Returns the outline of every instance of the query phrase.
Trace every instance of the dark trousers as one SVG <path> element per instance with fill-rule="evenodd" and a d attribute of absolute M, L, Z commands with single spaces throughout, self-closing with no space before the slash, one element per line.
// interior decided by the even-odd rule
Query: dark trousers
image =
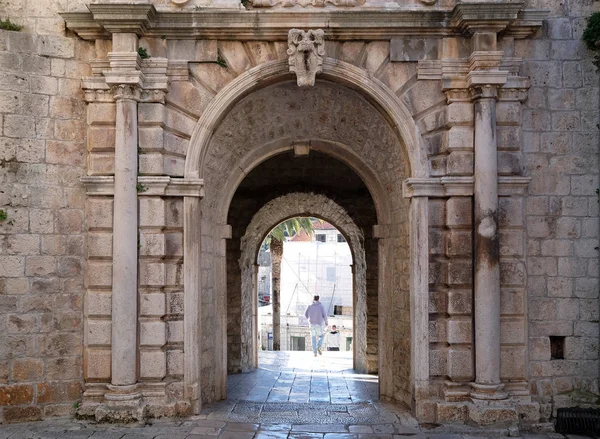
<path fill-rule="evenodd" d="M 338 347 L 328 347 L 327 350 L 330 351 L 340 351 L 340 348 Z"/>

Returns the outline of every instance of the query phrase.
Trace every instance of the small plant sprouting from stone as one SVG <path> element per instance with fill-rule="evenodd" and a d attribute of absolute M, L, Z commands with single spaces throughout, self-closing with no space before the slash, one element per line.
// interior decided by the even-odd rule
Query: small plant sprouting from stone
<path fill-rule="evenodd" d="M 1 209 L 0 210 L 0 222 L 3 222 L 7 220 L 8 216 L 7 212 L 5 210 Z"/>
<path fill-rule="evenodd" d="M 76 410 L 80 407 L 80 403 L 81 402 L 77 401 L 73 404 L 73 408 Z"/>
<path fill-rule="evenodd" d="M 147 187 L 140 183 L 139 182 L 136 186 L 136 189 L 138 193 L 142 193 L 147 191 L 148 190 Z"/>
<path fill-rule="evenodd" d="M 241 4 L 246 8 L 248 8 L 249 4 L 250 4 L 250 0 L 241 0 Z"/>
<path fill-rule="evenodd" d="M 13 22 L 9 19 L 8 18 L 4 20 L 0 20 L 0 29 L 4 30 L 13 31 L 20 31 L 23 27 L 23 26 Z"/>
<path fill-rule="evenodd" d="M 225 59 L 222 56 L 219 50 L 218 52 L 217 60 L 216 62 L 220 67 L 227 68 L 227 64 Z"/>
<path fill-rule="evenodd" d="M 141 47 L 139 47 L 137 51 L 137 52 L 141 59 L 146 59 L 150 58 L 150 56 L 145 48 Z"/>

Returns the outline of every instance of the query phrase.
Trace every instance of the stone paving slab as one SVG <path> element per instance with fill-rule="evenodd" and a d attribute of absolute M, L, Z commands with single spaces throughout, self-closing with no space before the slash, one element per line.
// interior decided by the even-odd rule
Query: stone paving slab
<path fill-rule="evenodd" d="M 506 437 L 507 431 L 497 431 L 491 432 L 483 430 L 466 433 L 434 432 L 405 425 L 399 422 L 387 424 L 330 424 L 298 423 L 256 424 L 191 418 L 183 420 L 158 420 L 143 426 L 125 426 L 103 425 L 88 422 L 60 419 L 14 425 L 0 426 L 0 439 L 217 439 L 409 439 L 480 439 L 498 437 Z M 582 436 L 547 433 L 534 434 L 524 433 L 520 436 L 524 439 L 580 439 Z"/>

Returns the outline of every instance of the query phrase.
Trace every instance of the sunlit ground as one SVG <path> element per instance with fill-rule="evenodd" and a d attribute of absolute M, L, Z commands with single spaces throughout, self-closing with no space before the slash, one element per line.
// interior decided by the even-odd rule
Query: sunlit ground
<path fill-rule="evenodd" d="M 259 355 L 259 368 L 246 374 L 233 374 L 228 376 L 228 398 L 259 402 L 294 402 L 299 403 L 310 402 L 345 403 L 372 401 L 378 399 L 378 379 L 377 375 L 359 374 L 352 369 L 352 353 L 323 351 L 323 355 L 315 357 L 311 351 L 287 351 L 283 352 L 261 351 Z"/>

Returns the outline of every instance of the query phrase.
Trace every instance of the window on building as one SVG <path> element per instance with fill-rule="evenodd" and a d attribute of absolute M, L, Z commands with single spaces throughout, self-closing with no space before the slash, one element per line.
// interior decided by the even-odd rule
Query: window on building
<path fill-rule="evenodd" d="M 292 351 L 304 351 L 306 350 L 305 343 L 305 337 L 294 336 L 290 336 L 290 346 Z"/>
<path fill-rule="evenodd" d="M 343 306 L 341 305 L 334 305 L 334 315 L 343 315 Z"/>
<path fill-rule="evenodd" d="M 338 234 L 337 237 L 337 242 L 340 243 L 345 243 L 346 241 L 346 240 L 342 234 Z"/>
<path fill-rule="evenodd" d="M 318 242 L 326 242 L 326 235 L 324 234 L 316 234 L 315 236 L 315 240 Z"/>

